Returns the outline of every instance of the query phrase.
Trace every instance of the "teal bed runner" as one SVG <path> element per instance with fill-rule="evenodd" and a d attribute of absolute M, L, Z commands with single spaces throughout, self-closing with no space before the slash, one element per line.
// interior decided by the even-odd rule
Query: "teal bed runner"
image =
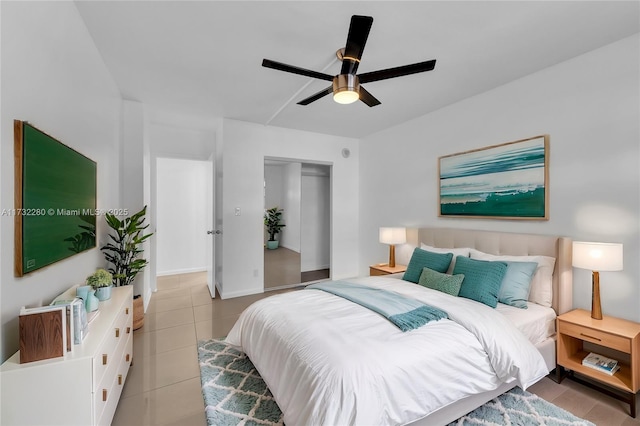
<path fill-rule="evenodd" d="M 305 289 L 312 289 L 321 290 L 349 300 L 382 315 L 404 332 L 418 328 L 431 321 L 449 318 L 446 312 L 413 299 L 406 297 L 394 292 L 343 281 L 332 281 L 309 285 Z"/>

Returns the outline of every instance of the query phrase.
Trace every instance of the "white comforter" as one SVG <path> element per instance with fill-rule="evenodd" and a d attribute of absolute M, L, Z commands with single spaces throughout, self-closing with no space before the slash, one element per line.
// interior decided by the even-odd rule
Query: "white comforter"
<path fill-rule="evenodd" d="M 284 421 L 288 426 L 303 425 L 401 425 L 417 420 L 440 408 L 472 394 L 493 390 L 506 381 L 514 381 L 524 389 L 549 373 L 542 357 L 532 344 L 498 312 L 477 302 L 452 296 L 401 280 L 385 277 L 367 277 L 349 281 L 394 291 L 447 311 L 451 320 L 432 322 L 418 329 L 404 333 L 382 316 L 349 301 L 325 292 L 316 290 L 301 290 L 269 297 L 253 304 L 243 312 L 226 339 L 228 343 L 238 346 L 248 355 L 267 384 L 284 414 Z"/>

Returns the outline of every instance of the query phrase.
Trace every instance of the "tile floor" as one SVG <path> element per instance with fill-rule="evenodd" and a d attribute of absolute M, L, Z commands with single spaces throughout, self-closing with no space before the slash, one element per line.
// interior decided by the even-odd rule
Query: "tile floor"
<path fill-rule="evenodd" d="M 134 333 L 134 364 L 131 368 L 112 424 L 116 426 L 166 425 L 197 426 L 206 425 L 197 358 L 197 340 L 225 336 L 233 325 L 244 308 L 255 301 L 277 292 L 272 292 L 226 300 L 211 299 L 206 284 L 204 272 L 158 278 L 158 290 L 152 297 L 145 318 L 145 325 Z M 565 380 L 559 385 L 547 377 L 528 390 L 580 417 L 590 420 L 599 426 L 640 426 L 640 418 L 633 419 L 627 415 L 628 405 L 569 380 Z"/>

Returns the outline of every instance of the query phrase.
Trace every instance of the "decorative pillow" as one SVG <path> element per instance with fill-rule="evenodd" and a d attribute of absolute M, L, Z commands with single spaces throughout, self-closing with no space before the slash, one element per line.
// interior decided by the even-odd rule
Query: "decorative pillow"
<path fill-rule="evenodd" d="M 464 278 L 460 289 L 459 296 L 471 299 L 487 305 L 493 308 L 497 306 L 500 287 L 508 265 L 504 262 L 492 262 L 479 260 L 475 260 L 462 256 L 458 256 L 454 270 L 454 275 L 463 274 Z"/>
<path fill-rule="evenodd" d="M 421 249 L 438 253 L 452 253 L 453 255 L 452 260 L 446 273 L 451 274 L 455 266 L 456 258 L 459 255 L 469 257 L 471 249 L 469 248 L 440 248 L 432 247 L 421 242 Z"/>
<path fill-rule="evenodd" d="M 507 265 L 507 269 L 502 281 L 498 296 L 498 301 L 502 303 L 523 309 L 528 309 L 527 302 L 529 295 L 531 282 L 534 274 L 538 266 L 537 262 L 520 262 L 506 261 Z"/>
<path fill-rule="evenodd" d="M 448 268 L 453 256 L 451 253 L 441 254 L 427 251 L 419 248 L 415 248 L 404 275 L 403 276 L 403 280 L 409 281 L 414 283 L 418 283 L 424 267 L 429 268 L 438 272 L 445 272 Z"/>
<path fill-rule="evenodd" d="M 453 296 L 458 296 L 462 282 L 464 278 L 463 274 L 455 275 L 450 275 L 438 272 L 425 267 L 420 277 L 418 284 L 436 290 L 449 294 Z"/>
<path fill-rule="evenodd" d="M 556 259 L 552 257 L 539 255 L 533 256 L 497 255 L 493 255 L 472 249 L 470 255 L 472 259 L 495 261 L 537 262 L 538 266 L 531 282 L 528 300 L 546 307 L 551 307 L 553 296 L 553 273 Z"/>

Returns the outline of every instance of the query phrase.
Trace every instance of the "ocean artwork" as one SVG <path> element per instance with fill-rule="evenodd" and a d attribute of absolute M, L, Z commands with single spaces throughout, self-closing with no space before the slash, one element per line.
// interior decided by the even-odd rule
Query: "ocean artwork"
<path fill-rule="evenodd" d="M 440 216 L 462 216 L 519 219 L 548 219 L 548 174 L 547 170 L 548 154 L 548 134 L 536 137 L 461 153 L 444 156 L 439 158 L 440 185 L 439 189 L 440 205 Z"/>

